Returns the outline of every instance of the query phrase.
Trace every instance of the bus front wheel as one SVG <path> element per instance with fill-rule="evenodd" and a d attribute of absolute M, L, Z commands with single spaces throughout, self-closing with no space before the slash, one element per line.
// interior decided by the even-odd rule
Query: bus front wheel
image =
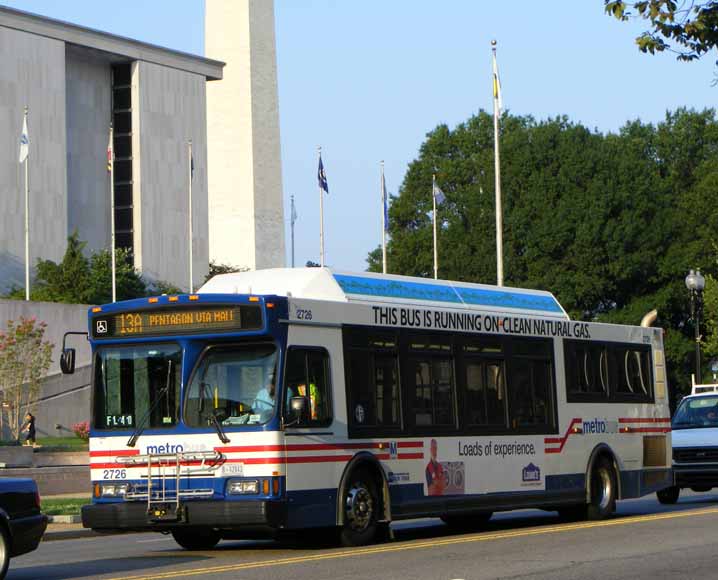
<path fill-rule="evenodd" d="M 172 535 L 175 541 L 183 548 L 194 551 L 209 550 L 213 549 L 221 539 L 220 535 L 215 531 L 211 529 L 205 529 L 188 528 L 184 529 L 176 529 L 172 531 Z"/>
<path fill-rule="evenodd" d="M 340 540 L 343 546 L 359 546 L 368 544 L 375 540 L 379 526 L 378 521 L 381 507 L 376 480 L 367 469 L 356 469 L 348 479 L 343 492 L 344 498 L 343 506 L 344 512 L 344 523 L 340 530 Z"/>

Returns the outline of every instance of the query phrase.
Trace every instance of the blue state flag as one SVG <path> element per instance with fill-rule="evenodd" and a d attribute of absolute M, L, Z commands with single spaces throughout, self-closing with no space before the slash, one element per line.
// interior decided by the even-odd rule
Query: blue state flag
<path fill-rule="evenodd" d="M 319 156 L 318 173 L 318 186 L 328 194 L 329 193 L 327 180 L 322 160 L 321 155 Z"/>

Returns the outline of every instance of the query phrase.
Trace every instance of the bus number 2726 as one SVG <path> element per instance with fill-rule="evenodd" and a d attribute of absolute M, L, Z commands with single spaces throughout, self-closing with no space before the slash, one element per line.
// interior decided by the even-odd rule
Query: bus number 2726
<path fill-rule="evenodd" d="M 302 309 L 298 308 L 296 311 L 296 316 L 298 320 L 308 320 L 306 321 L 312 320 L 312 311 L 308 309 Z"/>

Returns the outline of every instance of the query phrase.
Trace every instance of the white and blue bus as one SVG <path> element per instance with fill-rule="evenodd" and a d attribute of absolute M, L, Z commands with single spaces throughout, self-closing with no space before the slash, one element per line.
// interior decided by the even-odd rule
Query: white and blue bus
<path fill-rule="evenodd" d="M 325 268 L 266 270 L 213 277 L 197 294 L 138 299 L 90 309 L 89 334 L 93 354 L 92 413 L 90 440 L 92 503 L 82 510 L 83 526 L 100 530 L 169 531 L 185 549 L 208 549 L 224 538 L 258 537 L 287 530 L 336 528 L 344 545 L 361 545 L 388 536 L 391 521 L 438 516 L 450 525 L 474 526 L 486 521 L 493 512 L 533 507 L 594 519 L 610 516 L 617 500 L 641 496 L 671 486 L 670 424 L 662 330 L 645 326 L 624 326 L 573 321 L 549 292 L 385 275 L 337 273 Z M 63 354 L 64 371 L 72 371 L 74 356 L 69 348 Z"/>

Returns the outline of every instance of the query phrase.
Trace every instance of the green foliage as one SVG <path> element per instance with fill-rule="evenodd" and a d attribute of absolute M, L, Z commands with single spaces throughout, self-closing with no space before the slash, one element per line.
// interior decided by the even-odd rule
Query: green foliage
<path fill-rule="evenodd" d="M 248 271 L 248 268 L 235 266 L 230 264 L 218 263 L 212 260 L 211 260 L 209 264 L 209 270 L 207 275 L 205 278 L 205 282 L 206 282 L 216 275 Z"/>
<path fill-rule="evenodd" d="M 718 225 L 718 123 L 713 109 L 699 112 L 682 109 L 668 114 L 663 122 L 655 126 L 637 121 L 628 123 L 616 134 L 602 134 L 560 117 L 539 122 L 533 118 L 504 115 L 501 120 L 502 176 L 505 285 L 549 290 L 557 296 L 572 318 L 638 324 L 647 310 L 659 309 L 658 325 L 668 329 L 665 338 L 672 387 L 685 390 L 690 381 L 693 326 L 688 319 L 688 294 L 683 281 L 689 268 L 700 268 L 707 273 L 718 273 L 713 242 Z M 493 141 L 493 118 L 482 111 L 452 130 L 443 124 L 429 133 L 390 207 L 388 272 L 427 277 L 433 276 L 431 200 L 432 173 L 447 199 L 439 209 L 439 274 L 441 278 L 492 284 L 496 283 Z M 381 248 L 376 248 L 367 257 L 370 271 L 381 271 Z"/>
<path fill-rule="evenodd" d="M 4 424 L 7 426 L 14 439 L 19 439 L 21 426 L 27 413 L 30 412 L 37 398 L 41 379 L 46 373 L 50 365 L 53 345 L 44 339 L 46 323 L 37 321 L 34 317 L 28 318 L 20 317 L 20 320 L 8 320 L 5 330 L 0 331 L 0 400 L 3 404 L 0 408 L 0 433 Z"/>
<path fill-rule="evenodd" d="M 87 505 L 92 502 L 89 497 L 73 498 L 62 498 L 42 497 L 41 504 L 41 511 L 46 515 L 80 515 L 82 506 Z"/>
<path fill-rule="evenodd" d="M 718 3 L 712 1 L 680 3 L 674 0 L 645 0 L 629 2 L 621 0 L 604 0 L 605 12 L 624 22 L 631 17 L 643 18 L 649 22 L 651 29 L 646 31 L 636 38 L 636 42 L 641 52 L 653 54 L 657 52 L 670 51 L 676 53 L 678 60 L 689 61 L 698 59 L 718 45 Z"/>
<path fill-rule="evenodd" d="M 59 264 L 49 260 L 38 260 L 35 278 L 31 286 L 31 301 L 42 301 L 81 304 L 102 304 L 112 301 L 112 290 L 111 251 L 102 250 L 87 257 L 85 253 L 86 242 L 80 241 L 76 231 L 68 239 L 67 247 L 62 260 Z M 116 249 L 116 278 L 117 300 L 123 300 L 146 296 L 148 292 L 147 286 L 133 266 L 127 249 Z M 8 294 L 9 298 L 24 299 L 24 289 L 15 288 Z"/>

